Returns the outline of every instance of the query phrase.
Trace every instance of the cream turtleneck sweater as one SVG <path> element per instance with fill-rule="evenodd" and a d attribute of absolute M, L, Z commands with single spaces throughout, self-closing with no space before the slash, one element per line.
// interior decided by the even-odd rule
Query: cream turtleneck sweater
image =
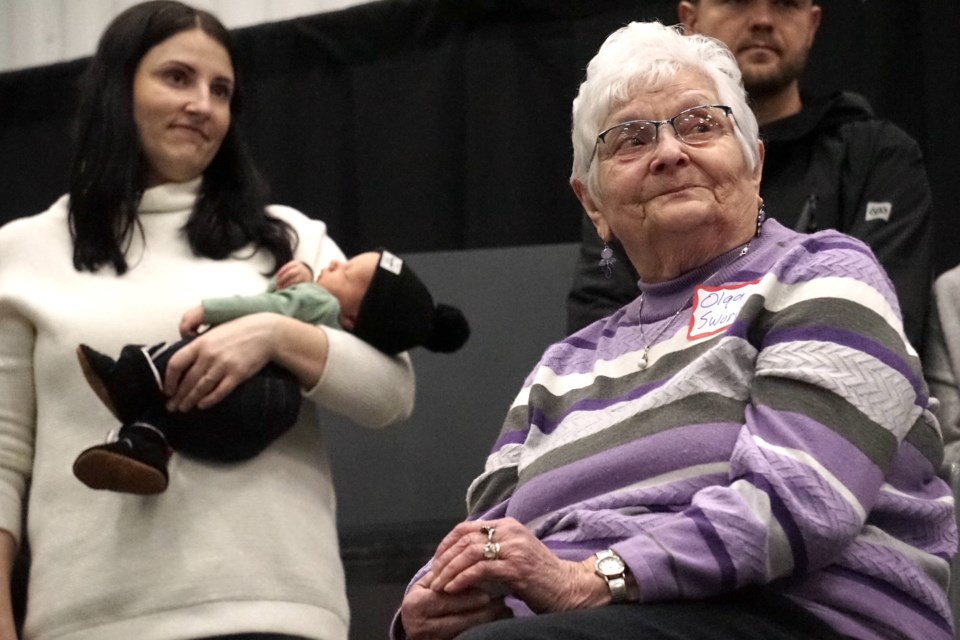
<path fill-rule="evenodd" d="M 13 221 L 0 230 L 0 527 L 21 538 L 21 514 L 30 477 L 28 533 L 33 556 L 25 637 L 34 640 L 172 640 L 251 631 L 269 631 L 327 640 L 347 638 L 348 612 L 335 524 L 335 502 L 330 470 L 317 422 L 325 409 L 372 427 L 407 418 L 413 406 L 413 376 L 408 357 L 388 358 L 347 333 L 327 328 L 330 346 L 325 374 L 307 395 L 298 424 L 254 460 L 234 465 L 216 465 L 175 455 L 170 462 L 170 488 L 159 496 L 141 497 L 90 490 L 73 477 L 70 469 L 75 456 L 118 425 L 83 379 L 73 350 L 81 342 L 113 355 L 126 343 L 148 344 L 176 339 L 180 315 L 205 297 L 258 293 L 266 287 L 270 256 L 216 261 L 194 256 L 180 234 L 199 189 L 199 181 L 154 187 L 144 194 L 140 211 L 145 243 L 136 234 L 128 254 L 130 271 L 119 278 L 107 267 L 94 274 L 73 269 L 66 195 L 42 214 Z M 291 223 L 300 235 L 295 257 L 317 268 L 344 257 L 321 223 L 288 208 L 273 206 L 270 213 Z"/>

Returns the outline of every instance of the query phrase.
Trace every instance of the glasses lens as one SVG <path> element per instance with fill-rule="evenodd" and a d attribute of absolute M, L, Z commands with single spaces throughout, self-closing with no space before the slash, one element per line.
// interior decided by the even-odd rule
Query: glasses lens
<path fill-rule="evenodd" d="M 620 124 L 610 129 L 604 133 L 598 150 L 602 156 L 606 157 L 637 154 L 641 153 L 655 143 L 656 137 L 656 125 L 645 121 L 636 121 Z"/>
<path fill-rule="evenodd" d="M 703 144 L 716 139 L 724 132 L 725 111 L 717 107 L 702 106 L 690 109 L 680 113 L 673 121 L 676 133 L 685 143 L 693 145 Z"/>
<path fill-rule="evenodd" d="M 658 121 L 639 120 L 622 123 L 599 134 L 597 141 L 597 154 L 603 159 L 614 157 L 630 158 L 641 155 L 653 148 L 657 141 L 658 124 L 671 122 L 678 138 L 685 143 L 693 146 L 706 144 L 719 138 L 727 131 L 728 109 L 725 107 L 704 105 L 691 108 L 683 111 L 669 121 Z"/>

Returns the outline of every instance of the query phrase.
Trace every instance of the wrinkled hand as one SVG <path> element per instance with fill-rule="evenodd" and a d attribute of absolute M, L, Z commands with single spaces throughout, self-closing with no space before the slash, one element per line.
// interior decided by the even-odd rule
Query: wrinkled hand
<path fill-rule="evenodd" d="M 283 265 L 277 272 L 275 276 L 276 285 L 277 289 L 283 289 L 294 284 L 309 282 L 313 280 L 312 274 L 307 266 L 299 260 L 291 260 Z"/>
<path fill-rule="evenodd" d="M 475 626 L 510 616 L 511 612 L 505 604 L 502 596 L 493 596 L 479 589 L 465 589 L 457 593 L 445 593 L 434 591 L 426 586 L 433 580 L 433 573 L 427 573 L 422 579 L 412 586 L 401 603 L 401 620 L 408 640 L 447 640 L 455 637 L 464 631 Z"/>
<path fill-rule="evenodd" d="M 447 594 L 457 594 L 469 589 L 483 588 L 498 583 L 537 613 L 569 610 L 602 605 L 609 601 L 609 595 L 604 582 L 594 573 L 592 557 L 580 562 L 561 560 L 516 519 L 506 518 L 501 520 L 464 522 L 457 525 L 441 542 L 432 561 L 433 578 L 429 584 L 430 589 Z M 500 545 L 496 559 L 489 560 L 484 558 L 484 548 L 488 541 Z M 480 528 L 485 526 L 495 529 L 491 539 Z"/>
<path fill-rule="evenodd" d="M 276 321 L 275 314 L 257 313 L 219 325 L 205 332 L 175 353 L 169 360 L 165 374 L 164 391 L 168 397 L 167 410 L 185 412 L 195 408 L 206 409 L 220 401 L 239 384 L 252 376 L 271 360 L 273 347 L 272 342 Z"/>
<path fill-rule="evenodd" d="M 179 326 L 179 331 L 182 338 L 189 338 L 198 336 L 200 326 L 204 324 L 204 310 L 202 305 L 197 305 L 183 314 Z"/>

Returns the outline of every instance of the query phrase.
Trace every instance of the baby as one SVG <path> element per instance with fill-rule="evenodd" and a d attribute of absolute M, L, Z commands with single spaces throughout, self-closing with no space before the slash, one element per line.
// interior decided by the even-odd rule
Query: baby
<path fill-rule="evenodd" d="M 207 460 L 232 463 L 253 457 L 290 428 L 298 418 L 301 396 L 299 381 L 289 372 L 271 362 L 216 405 L 183 413 L 166 411 L 162 383 L 167 363 L 174 352 L 195 338 L 203 325 L 214 326 L 248 314 L 264 311 L 278 313 L 314 324 L 343 328 L 391 356 L 419 345 L 436 352 L 454 352 L 469 338 L 469 325 L 459 309 L 443 304 L 435 305 L 429 291 L 404 261 L 386 250 L 362 253 L 343 263 L 335 261 L 322 270 L 314 283 L 308 266 L 294 260 L 279 268 L 265 294 L 208 299 L 185 313 L 180 322 L 181 342 L 152 346 L 126 345 L 116 361 L 82 343 L 76 350 L 84 376 L 101 401 L 122 424 L 116 439 L 84 450 L 74 462 L 73 473 L 90 488 L 145 495 L 163 492 L 168 484 L 167 463 L 173 451 Z"/>

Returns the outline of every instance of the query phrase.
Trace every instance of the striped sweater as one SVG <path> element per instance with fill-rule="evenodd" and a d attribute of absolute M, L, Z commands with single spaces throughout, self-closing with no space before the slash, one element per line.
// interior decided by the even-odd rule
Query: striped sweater
<path fill-rule="evenodd" d="M 673 281 L 641 286 L 643 297 L 548 349 L 513 403 L 483 473 L 470 486 L 467 499 L 470 518 L 512 517 L 522 522 L 562 558 L 576 561 L 609 546 L 623 557 L 637 581 L 644 602 L 706 598 L 751 585 L 770 585 L 853 639 L 950 639 L 952 624 L 946 592 L 957 535 L 950 489 L 937 475 L 942 459 L 942 444 L 916 354 L 905 339 L 895 294 L 887 277 L 865 244 L 834 231 L 800 236 L 770 219 L 742 258 L 739 248 Z M 650 339 L 649 366 L 641 366 Z"/>

